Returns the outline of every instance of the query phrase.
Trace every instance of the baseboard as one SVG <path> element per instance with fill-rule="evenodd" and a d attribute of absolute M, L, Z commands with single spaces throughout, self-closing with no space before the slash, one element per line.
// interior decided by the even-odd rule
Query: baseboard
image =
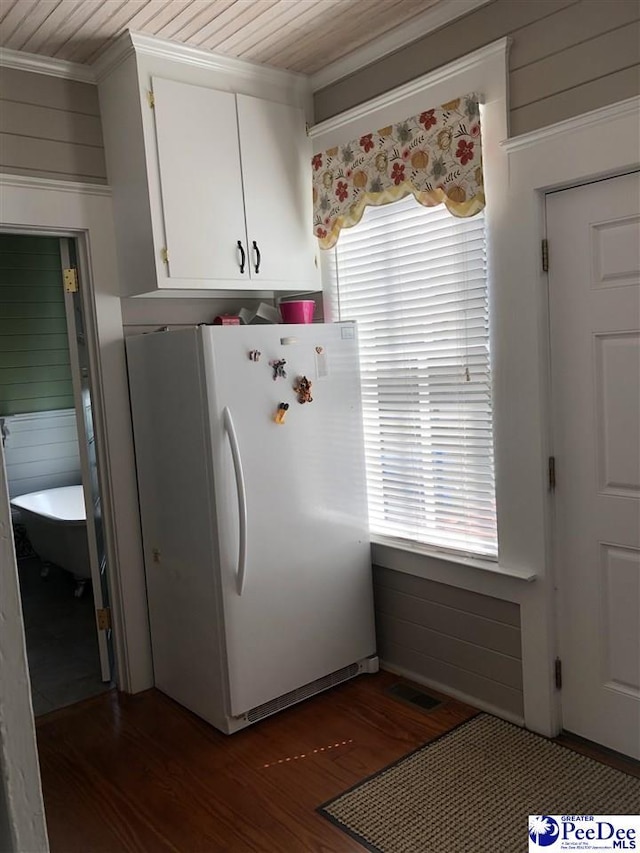
<path fill-rule="evenodd" d="M 486 702 L 479 698 L 465 693 L 442 683 L 424 677 L 416 673 L 388 662 L 381 658 L 379 662 L 380 669 L 401 676 L 418 684 L 449 696 L 514 724 L 524 727 L 524 718 Z"/>

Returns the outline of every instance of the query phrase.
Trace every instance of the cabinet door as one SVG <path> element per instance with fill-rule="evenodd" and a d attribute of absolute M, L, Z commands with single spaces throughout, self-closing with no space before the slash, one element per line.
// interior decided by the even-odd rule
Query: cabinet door
<path fill-rule="evenodd" d="M 253 286 L 267 285 L 279 290 L 298 285 L 316 287 L 318 282 L 315 266 L 315 249 L 312 225 L 311 184 L 311 148 L 307 137 L 304 116 L 300 109 L 244 95 L 237 95 L 237 101 L 246 219 Z M 260 253 L 259 271 L 256 275 L 257 252 L 253 247 L 254 241 Z"/>
<path fill-rule="evenodd" d="M 170 279 L 194 280 L 194 287 L 204 286 L 204 280 L 249 280 L 247 264 L 241 273 L 239 241 L 246 250 L 246 233 L 243 204 L 235 95 L 203 87 L 153 77 L 158 156 L 169 275 Z"/>

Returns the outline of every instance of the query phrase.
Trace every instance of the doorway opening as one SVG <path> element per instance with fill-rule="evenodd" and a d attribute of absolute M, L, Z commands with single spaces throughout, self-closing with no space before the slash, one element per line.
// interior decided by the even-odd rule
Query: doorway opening
<path fill-rule="evenodd" d="M 0 423 L 5 454 L 29 668 L 35 717 L 113 688 L 113 655 L 108 603 L 107 561 L 101 508 L 100 475 L 93 424 L 90 357 L 86 339 L 82 291 L 78 278 L 75 240 L 39 234 L 0 233 L 0 316 Z"/>

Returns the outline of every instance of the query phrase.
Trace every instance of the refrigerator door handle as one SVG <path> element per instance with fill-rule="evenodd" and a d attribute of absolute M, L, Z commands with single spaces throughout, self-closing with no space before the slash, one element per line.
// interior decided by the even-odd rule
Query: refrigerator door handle
<path fill-rule="evenodd" d="M 237 573 L 237 594 L 242 595 L 245 580 L 246 566 L 247 536 L 247 506 L 245 481 L 239 447 L 231 413 L 227 406 L 223 411 L 224 426 L 228 437 L 232 456 L 237 489 L 239 520 L 239 547 Z"/>

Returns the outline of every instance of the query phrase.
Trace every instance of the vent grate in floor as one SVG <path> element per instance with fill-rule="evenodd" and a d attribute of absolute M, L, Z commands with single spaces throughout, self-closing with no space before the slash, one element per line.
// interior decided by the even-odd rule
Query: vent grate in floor
<path fill-rule="evenodd" d="M 442 704 L 442 700 L 436 698 L 430 695 L 421 689 L 402 683 L 396 683 L 387 689 L 387 693 L 392 697 L 415 706 L 421 710 L 426 711 L 432 710 Z"/>

